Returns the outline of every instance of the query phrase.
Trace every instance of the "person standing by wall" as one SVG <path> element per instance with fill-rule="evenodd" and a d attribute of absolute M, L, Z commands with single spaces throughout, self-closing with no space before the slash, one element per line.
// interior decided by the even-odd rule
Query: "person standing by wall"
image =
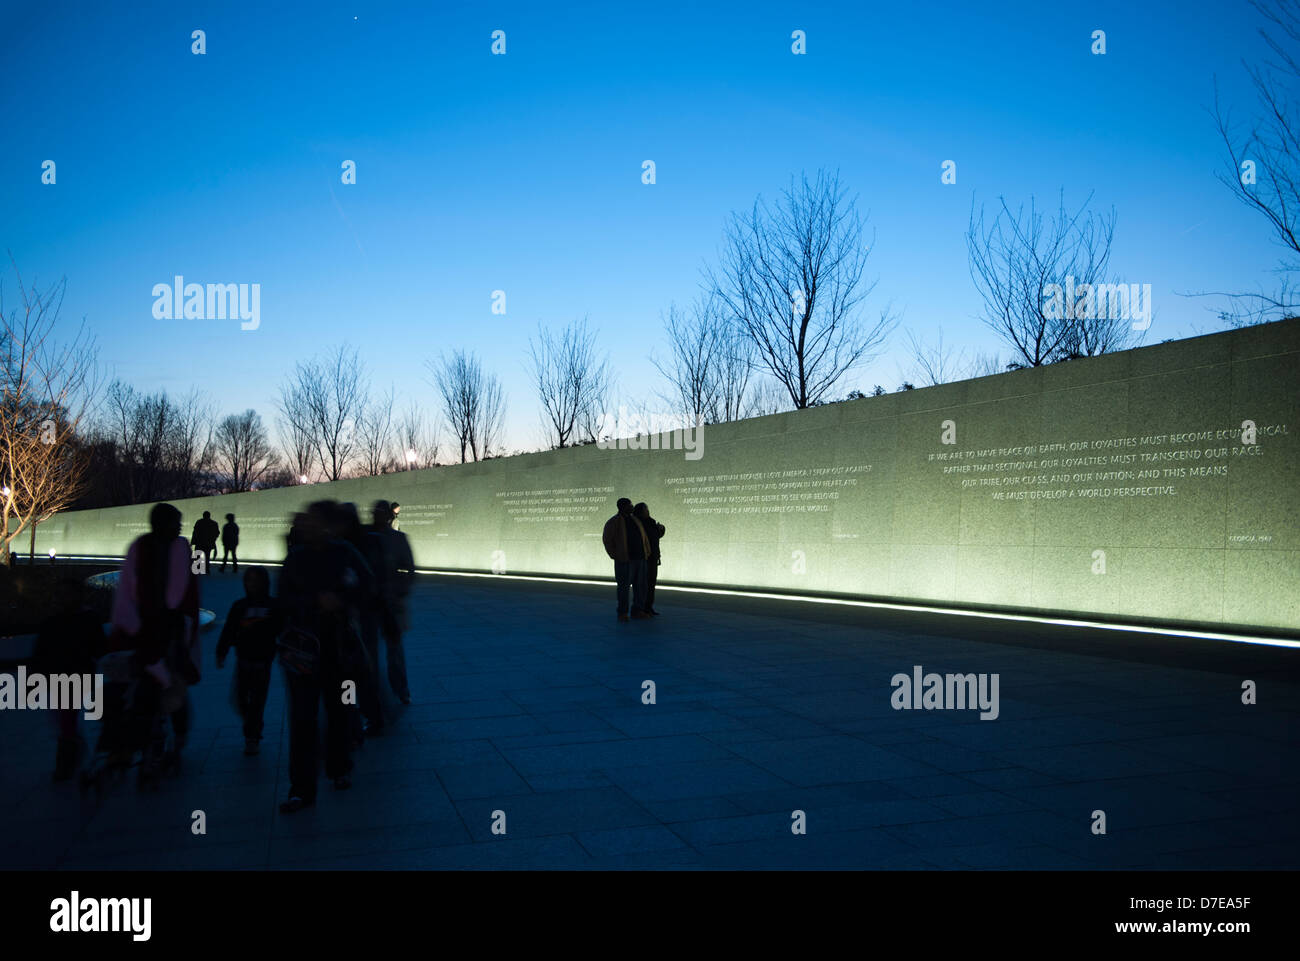
<path fill-rule="evenodd" d="M 207 568 L 211 566 L 216 547 L 219 531 L 217 523 L 211 519 L 210 512 L 204 511 L 201 518 L 195 523 L 192 534 L 192 548 L 201 552 L 205 555 Z"/>
<path fill-rule="evenodd" d="M 221 530 L 221 537 L 223 549 L 223 558 L 220 570 L 225 571 L 227 557 L 233 561 L 233 572 L 238 572 L 237 548 L 239 543 L 239 528 L 235 521 L 235 516 L 232 512 L 225 515 L 226 523 Z M 216 522 L 212 522 L 214 529 Z"/>
<path fill-rule="evenodd" d="M 657 572 L 661 562 L 660 540 L 665 535 L 666 527 L 650 516 L 647 504 L 642 502 L 635 505 L 633 512 L 646 534 L 649 544 L 649 551 L 647 555 L 645 604 L 644 609 L 647 613 L 657 616 L 659 612 L 654 608 Z"/>
<path fill-rule="evenodd" d="M 627 497 L 617 500 L 617 513 L 606 522 L 602 535 L 603 545 L 609 557 L 614 561 L 617 596 L 617 615 L 620 623 L 632 619 L 648 619 L 652 616 L 645 612 L 646 558 L 649 553 L 649 543 L 643 527 L 634 515 L 632 502 Z M 631 612 L 629 617 L 629 589 L 631 593 Z"/>
<path fill-rule="evenodd" d="M 403 645 L 403 633 L 408 628 L 407 599 L 414 581 L 414 562 L 409 540 L 406 535 L 393 528 L 393 516 L 389 502 L 375 501 L 372 510 L 372 530 L 383 546 L 383 572 L 376 572 L 380 583 L 381 601 L 381 617 L 380 628 L 386 645 L 387 674 L 391 690 L 405 705 L 411 702 Z"/>

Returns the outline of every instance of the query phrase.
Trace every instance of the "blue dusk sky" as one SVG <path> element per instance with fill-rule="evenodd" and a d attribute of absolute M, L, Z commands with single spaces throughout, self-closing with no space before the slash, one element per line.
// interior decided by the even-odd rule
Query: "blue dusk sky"
<path fill-rule="evenodd" d="M 525 366 L 526 340 L 538 327 L 588 317 L 618 376 L 618 399 L 650 399 L 663 385 L 649 358 L 667 353 L 660 313 L 696 294 L 701 266 L 715 259 L 727 215 L 777 193 L 799 172 L 836 168 L 875 232 L 868 312 L 892 302 L 904 325 L 879 357 L 845 380 L 841 389 L 899 386 L 909 365 L 902 329 L 986 353 L 1002 346 L 981 322 L 964 239 L 972 203 L 1067 201 L 1118 214 L 1111 269 L 1129 282 L 1151 284 L 1156 315 L 1147 342 L 1218 330 L 1213 303 L 1184 293 L 1269 288 L 1280 254 L 1262 217 L 1244 208 L 1215 177 L 1224 155 L 1211 112 L 1215 91 L 1244 120 L 1256 106 L 1242 62 L 1263 59 L 1258 16 L 1247 3 L 878 3 L 592 4 L 362 3 L 0 2 L 0 111 L 6 130 L 0 157 L 0 241 L 31 283 L 67 278 L 64 324 L 86 320 L 98 337 L 105 369 L 144 390 L 206 391 L 223 414 L 254 407 L 273 423 L 277 387 L 295 362 L 346 341 L 358 347 L 376 385 L 434 406 L 424 362 L 446 349 L 470 348 L 503 380 L 512 450 L 540 445 L 538 407 Z M 192 283 L 260 283 L 261 327 L 244 332 L 237 321 L 155 319 L 151 289 L 179 274 Z M 507 292 L 507 315 L 491 313 L 492 290 Z M 506 31 L 507 55 L 491 55 L 491 33 Z M 342 161 L 356 161 L 357 184 L 340 183 Z M 806 31 L 807 54 L 791 54 L 793 30 Z M 943 161 L 957 162 L 957 184 L 941 184 Z M 1106 55 L 1091 54 L 1093 30 L 1106 31 Z M 44 160 L 57 162 L 57 183 L 41 184 Z M 206 54 L 191 53 L 194 29 L 206 31 Z M 656 162 L 657 183 L 642 184 L 642 161 Z"/>

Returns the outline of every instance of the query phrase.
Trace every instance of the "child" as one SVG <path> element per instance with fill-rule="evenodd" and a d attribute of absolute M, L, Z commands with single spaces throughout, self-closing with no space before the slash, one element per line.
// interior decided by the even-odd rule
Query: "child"
<path fill-rule="evenodd" d="M 64 579 L 56 587 L 57 611 L 41 625 L 33 654 L 32 666 L 35 671 L 49 676 L 57 674 L 95 675 L 97 669 L 95 660 L 105 652 L 105 636 L 102 626 L 105 614 L 95 593 L 76 579 Z M 53 711 L 59 735 L 53 778 L 62 781 L 72 778 L 85 752 L 85 744 L 79 732 L 80 705 Z"/>
<path fill-rule="evenodd" d="M 235 681 L 236 702 L 244 723 L 245 755 L 257 755 L 263 727 L 263 714 L 278 637 L 282 628 L 282 614 L 278 601 L 270 596 L 270 579 L 265 567 L 256 566 L 246 569 L 243 580 L 246 595 L 232 605 L 226 619 L 216 651 L 217 668 L 222 668 L 229 650 L 232 646 L 238 651 Z"/>

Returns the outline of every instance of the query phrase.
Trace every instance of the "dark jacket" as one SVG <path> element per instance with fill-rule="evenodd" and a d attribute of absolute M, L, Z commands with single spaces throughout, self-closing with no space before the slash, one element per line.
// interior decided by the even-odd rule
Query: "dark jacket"
<path fill-rule="evenodd" d="M 660 563 L 661 557 L 659 542 L 667 530 L 664 525 L 656 521 L 653 517 L 649 517 L 647 521 L 642 524 L 649 544 L 648 559 L 651 563 L 656 564 Z"/>
<path fill-rule="evenodd" d="M 227 522 L 221 529 L 221 539 L 223 547 L 234 548 L 238 546 L 239 540 L 239 528 L 237 524 L 233 522 Z M 212 522 L 214 529 L 217 523 Z M 215 531 L 214 533 L 214 545 L 215 543 Z"/>
<path fill-rule="evenodd" d="M 628 539 L 628 527 L 640 533 L 642 552 L 639 556 L 643 558 L 650 556 L 650 543 L 643 527 L 633 514 L 619 514 L 613 516 L 605 524 L 602 536 L 603 543 L 608 556 L 617 563 L 630 560 L 634 552 L 629 552 Z"/>
<path fill-rule="evenodd" d="M 348 657 L 360 642 L 356 627 L 359 613 L 375 593 L 376 587 L 372 571 L 360 553 L 350 544 L 341 540 L 330 540 L 317 551 L 303 545 L 292 548 L 287 555 L 280 573 L 278 595 L 284 610 L 287 626 L 301 629 L 321 640 L 323 658 L 333 656 L 333 651 Z M 321 608 L 319 596 L 322 592 L 336 595 L 343 605 L 341 610 L 331 611 Z"/>
<path fill-rule="evenodd" d="M 382 600 L 391 610 L 399 607 L 410 592 L 414 576 L 414 561 L 409 541 L 406 535 L 389 527 L 380 527 L 373 530 L 372 534 L 381 547 L 382 565 L 375 572 Z"/>
<path fill-rule="evenodd" d="M 349 541 L 357 552 L 362 556 L 370 570 L 372 577 L 368 592 L 361 602 L 361 609 L 366 612 L 376 612 L 383 606 L 386 575 L 385 551 L 384 543 L 376 531 L 370 530 L 363 532 L 357 541 Z"/>
<path fill-rule="evenodd" d="M 200 518 L 195 524 L 193 529 L 192 546 L 200 550 L 211 549 L 215 547 L 219 533 L 219 528 L 216 520 Z"/>
<path fill-rule="evenodd" d="M 282 629 L 283 615 L 279 602 L 273 596 L 254 600 L 244 596 L 233 603 L 226 618 L 216 650 L 217 659 L 224 658 L 231 647 L 235 648 L 241 660 L 262 661 L 270 662 L 275 654 L 276 640 Z"/>

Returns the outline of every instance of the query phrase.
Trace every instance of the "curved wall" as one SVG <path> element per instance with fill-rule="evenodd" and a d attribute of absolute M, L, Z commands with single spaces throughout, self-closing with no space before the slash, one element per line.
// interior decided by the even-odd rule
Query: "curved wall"
<path fill-rule="evenodd" d="M 202 509 L 239 518 L 243 559 L 281 559 L 289 515 L 310 500 L 329 496 L 367 506 L 376 498 L 398 500 L 419 567 L 609 577 L 612 569 L 599 543 L 601 529 L 619 495 L 646 501 L 667 530 L 660 576 L 665 582 L 885 598 L 1289 631 L 1300 629 L 1300 512 L 1297 508 L 1300 319 L 1061 364 L 704 428 L 696 451 L 578 448 L 329 484 L 179 501 L 187 534 Z M 147 506 L 65 513 L 38 528 L 40 553 L 118 555 L 145 526 Z"/>

